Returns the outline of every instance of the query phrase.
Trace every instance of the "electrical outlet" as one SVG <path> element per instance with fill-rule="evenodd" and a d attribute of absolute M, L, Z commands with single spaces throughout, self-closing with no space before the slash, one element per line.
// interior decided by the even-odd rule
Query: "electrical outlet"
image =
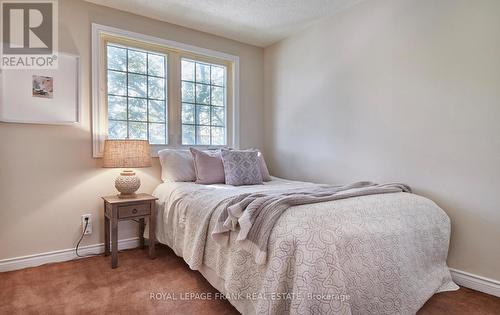
<path fill-rule="evenodd" d="M 88 235 L 92 234 L 92 215 L 90 214 L 84 214 L 86 215 L 82 215 L 82 231 L 84 235 Z M 88 219 L 88 224 L 86 221 L 87 217 Z M 85 226 L 87 225 L 87 227 L 85 230 Z"/>

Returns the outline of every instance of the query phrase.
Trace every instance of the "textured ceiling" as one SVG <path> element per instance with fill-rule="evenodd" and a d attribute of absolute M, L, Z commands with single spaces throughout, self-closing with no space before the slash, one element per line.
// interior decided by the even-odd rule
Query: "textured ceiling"
<path fill-rule="evenodd" d="M 265 47 L 278 41 L 306 27 L 317 20 L 334 14 L 340 10 L 356 4 L 362 0 L 87 0 L 85 1 L 107 6 L 164 21 L 258 46 Z"/>

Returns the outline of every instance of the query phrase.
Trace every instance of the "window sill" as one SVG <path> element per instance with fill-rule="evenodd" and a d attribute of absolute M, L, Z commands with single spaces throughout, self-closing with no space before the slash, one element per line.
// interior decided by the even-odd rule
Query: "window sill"
<path fill-rule="evenodd" d="M 187 150 L 191 147 L 192 147 L 203 150 L 214 150 L 224 148 L 229 148 L 232 146 L 225 145 L 217 146 L 197 145 L 151 145 L 151 156 L 154 157 L 158 157 L 158 152 L 165 149 L 174 149 Z"/>
<path fill-rule="evenodd" d="M 232 147 L 227 145 L 221 146 L 217 146 L 195 145 L 151 145 L 151 157 L 153 158 L 157 158 L 158 156 L 158 152 L 165 149 L 170 149 L 187 150 L 191 147 L 193 147 L 202 150 L 215 150 L 225 148 L 230 148 Z M 97 159 L 103 158 L 102 157 L 102 155 L 97 155 L 93 157 Z"/>

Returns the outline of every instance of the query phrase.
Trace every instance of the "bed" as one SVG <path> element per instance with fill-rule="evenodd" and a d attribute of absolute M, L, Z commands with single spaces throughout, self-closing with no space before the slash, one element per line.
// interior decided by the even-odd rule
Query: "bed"
<path fill-rule="evenodd" d="M 257 264 L 249 253 L 239 246 L 235 233 L 231 232 L 228 245 L 223 246 L 213 240 L 211 233 L 225 201 L 240 194 L 281 190 L 306 189 L 315 184 L 274 178 L 260 185 L 237 187 L 223 184 L 201 185 L 190 182 L 168 182 L 160 184 L 153 193 L 158 199 L 156 236 L 158 241 L 171 247 L 193 270 L 197 270 L 243 314 L 414 314 L 436 292 L 456 290 L 446 263 L 450 232 L 450 219 L 432 200 L 410 193 L 379 194 L 291 207 L 280 216 L 269 237 L 267 260 L 264 264 Z"/>

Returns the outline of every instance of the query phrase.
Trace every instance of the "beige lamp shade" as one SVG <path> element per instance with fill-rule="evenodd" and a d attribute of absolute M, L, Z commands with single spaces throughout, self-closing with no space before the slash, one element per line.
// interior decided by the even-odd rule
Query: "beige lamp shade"
<path fill-rule="evenodd" d="M 103 167 L 108 168 L 135 168 L 150 167 L 152 164 L 151 159 L 150 146 L 148 140 L 106 140 L 104 146 Z"/>

